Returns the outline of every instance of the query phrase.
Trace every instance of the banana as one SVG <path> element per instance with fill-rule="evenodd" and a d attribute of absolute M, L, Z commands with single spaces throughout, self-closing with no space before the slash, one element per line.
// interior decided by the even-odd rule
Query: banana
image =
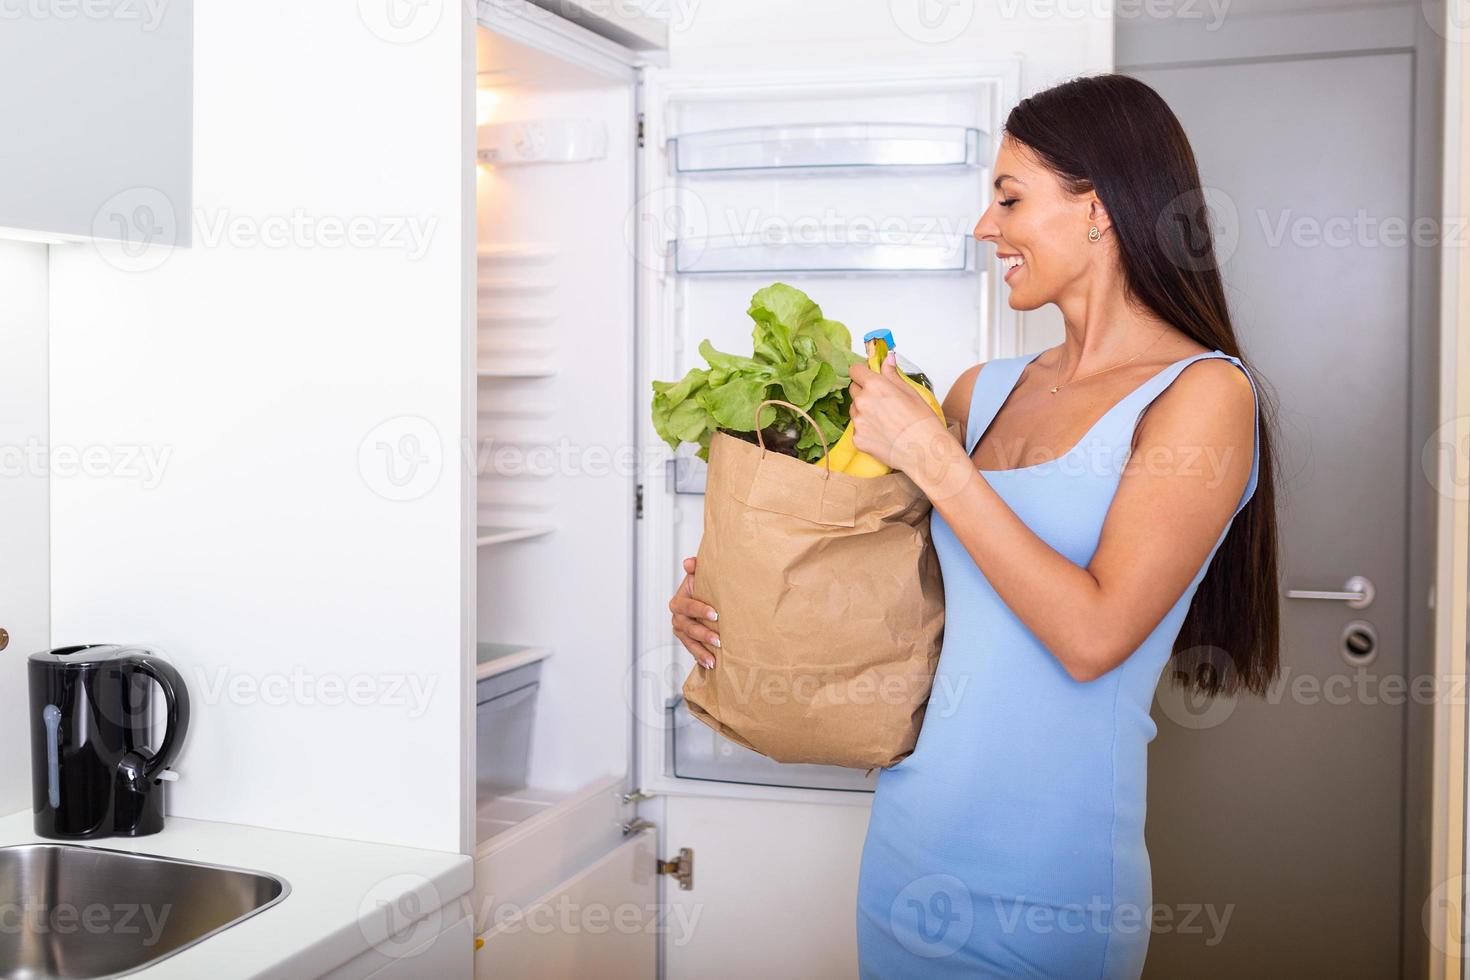
<path fill-rule="evenodd" d="M 857 451 L 853 441 L 853 430 L 850 424 L 837 441 L 831 448 L 827 456 L 817 461 L 816 465 L 820 467 L 826 466 L 830 457 L 830 464 L 832 472 L 844 472 Z"/>
<path fill-rule="evenodd" d="M 854 426 L 851 421 L 836 444 L 832 447 L 827 456 L 817 461 L 817 466 L 825 466 L 830 461 L 830 470 L 861 478 L 871 478 L 886 475 L 892 471 L 888 466 L 867 453 L 857 450 L 853 441 Z M 890 348 L 891 336 L 887 331 L 876 331 L 865 337 L 868 356 L 868 365 L 871 370 L 879 372 Z M 943 423 L 944 417 L 941 405 L 932 391 L 899 370 L 900 377 L 918 392 Z"/>

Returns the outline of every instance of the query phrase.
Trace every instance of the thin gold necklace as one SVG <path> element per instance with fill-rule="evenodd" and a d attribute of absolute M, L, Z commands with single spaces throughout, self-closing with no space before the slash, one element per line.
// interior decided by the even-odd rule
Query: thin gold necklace
<path fill-rule="evenodd" d="M 1155 339 L 1146 347 L 1128 359 L 1112 366 L 1079 378 L 1075 377 L 1064 383 L 1057 383 L 1049 389 L 1052 394 L 1056 394 L 1061 388 L 1085 379 L 1123 366 L 1141 356 L 1157 344 L 1167 330 L 1167 325 Z M 1060 372 L 1060 359 L 1054 376 L 1059 378 Z"/>

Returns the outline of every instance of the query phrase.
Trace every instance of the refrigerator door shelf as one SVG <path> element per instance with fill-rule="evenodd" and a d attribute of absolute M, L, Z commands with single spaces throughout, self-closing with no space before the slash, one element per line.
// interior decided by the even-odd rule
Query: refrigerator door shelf
<path fill-rule="evenodd" d="M 674 774 L 678 778 L 731 783 L 858 792 L 871 792 L 876 785 L 877 771 L 868 776 L 861 770 L 825 765 L 780 763 L 728 740 L 692 716 L 682 697 L 676 697 L 667 708 Z"/>
<path fill-rule="evenodd" d="M 972 240 L 968 237 L 879 234 L 849 237 L 830 236 L 758 240 L 757 236 L 719 236 L 672 239 L 666 248 L 673 271 L 680 274 L 741 273 L 796 273 L 971 272 L 974 267 Z"/>
<path fill-rule="evenodd" d="M 726 174 L 745 171 L 916 168 L 964 168 L 978 165 L 981 131 L 965 126 L 906 123 L 810 123 L 734 128 L 682 134 L 669 140 L 669 155 L 674 171 L 680 174 Z"/>

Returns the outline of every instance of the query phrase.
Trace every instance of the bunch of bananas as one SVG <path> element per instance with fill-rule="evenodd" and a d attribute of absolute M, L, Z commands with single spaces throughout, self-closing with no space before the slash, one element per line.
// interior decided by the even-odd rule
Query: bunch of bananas
<path fill-rule="evenodd" d="M 853 441 L 854 425 L 850 421 L 842 435 L 827 455 L 815 464 L 820 467 L 830 465 L 832 471 L 863 478 L 883 476 L 891 472 L 889 467 L 870 455 L 857 449 Z M 874 371 L 881 371 L 882 364 L 893 345 L 891 333 L 885 329 L 868 333 L 864 338 L 868 367 Z M 943 423 L 944 417 L 942 409 L 934 394 L 929 388 L 910 377 L 900 369 L 898 374 L 920 394 Z"/>

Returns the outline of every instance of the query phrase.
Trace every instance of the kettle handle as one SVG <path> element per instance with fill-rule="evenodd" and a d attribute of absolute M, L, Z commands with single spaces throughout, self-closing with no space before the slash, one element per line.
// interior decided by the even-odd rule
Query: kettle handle
<path fill-rule="evenodd" d="M 190 702 L 187 688 L 181 676 L 172 665 L 152 655 L 135 654 L 126 658 L 123 663 L 133 666 L 156 682 L 162 690 L 165 698 L 165 733 L 157 749 L 142 767 L 140 777 L 150 784 L 173 762 L 182 746 L 188 727 L 190 715 Z"/>

